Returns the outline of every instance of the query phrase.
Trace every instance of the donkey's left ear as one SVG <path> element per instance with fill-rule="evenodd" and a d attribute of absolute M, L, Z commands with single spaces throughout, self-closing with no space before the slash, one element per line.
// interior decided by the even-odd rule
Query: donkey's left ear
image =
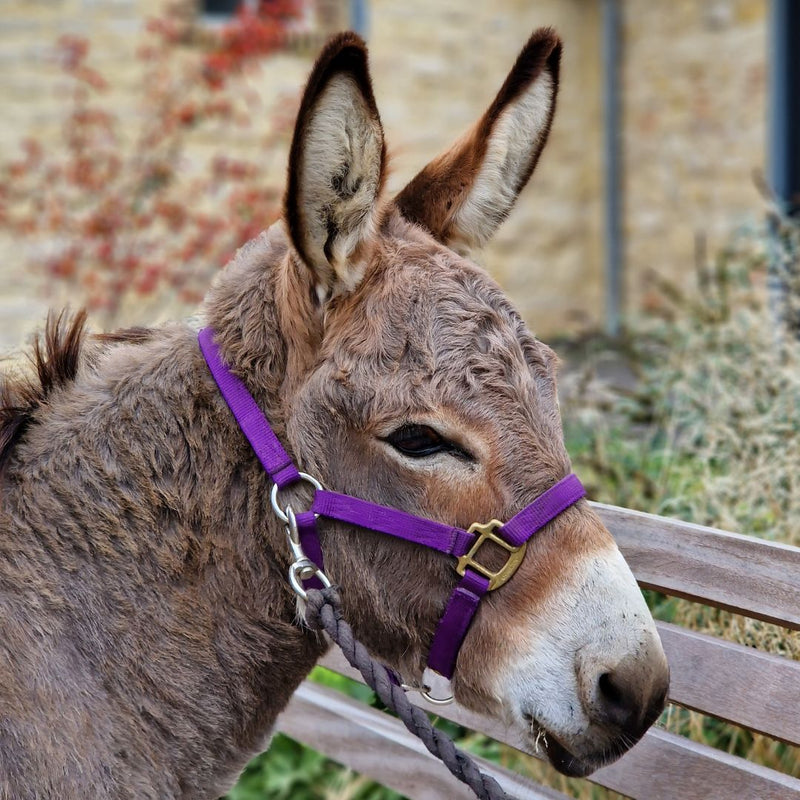
<path fill-rule="evenodd" d="M 561 48 L 561 41 L 552 29 L 539 29 L 529 39 L 494 101 L 475 126 L 450 148 L 427 165 L 396 198 L 396 204 L 406 218 L 425 227 L 440 241 L 458 250 L 466 250 L 483 245 L 506 217 L 532 173 L 547 139 L 555 110 Z"/>
<path fill-rule="evenodd" d="M 354 33 L 343 33 L 330 40 L 315 64 L 303 96 L 290 151 L 288 181 L 284 211 L 294 248 L 313 273 L 318 293 L 322 296 L 353 290 L 363 276 L 369 243 L 374 234 L 377 212 L 376 204 L 384 179 L 385 146 L 382 127 L 374 99 L 368 69 L 366 48 L 362 39 Z"/>

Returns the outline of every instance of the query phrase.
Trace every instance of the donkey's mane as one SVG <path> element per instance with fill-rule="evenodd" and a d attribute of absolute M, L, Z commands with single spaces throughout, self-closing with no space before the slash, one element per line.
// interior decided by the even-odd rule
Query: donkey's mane
<path fill-rule="evenodd" d="M 34 369 L 34 375 L 25 375 L 13 378 L 9 376 L 0 376 L 0 472 L 13 448 L 33 421 L 35 413 L 47 400 L 53 391 L 73 381 L 77 373 L 85 338 L 86 312 L 82 310 L 71 317 L 65 310 L 57 314 L 49 312 L 43 334 L 37 334 L 29 357 Z"/>
<path fill-rule="evenodd" d="M 59 313 L 49 312 L 43 333 L 35 336 L 31 352 L 28 356 L 33 368 L 33 374 L 17 376 L 0 375 L 0 475 L 11 452 L 33 421 L 37 410 L 47 401 L 52 392 L 74 381 L 83 356 L 85 341 L 88 335 L 86 329 L 87 314 L 84 309 L 71 316 L 66 309 Z M 107 344 L 144 342 L 152 336 L 152 330 L 135 327 L 91 336 L 94 340 Z"/>

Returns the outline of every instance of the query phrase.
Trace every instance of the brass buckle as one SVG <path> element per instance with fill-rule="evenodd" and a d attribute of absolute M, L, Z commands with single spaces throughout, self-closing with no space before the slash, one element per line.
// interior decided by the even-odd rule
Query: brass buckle
<path fill-rule="evenodd" d="M 510 544 L 494 533 L 498 529 L 505 524 L 495 519 L 485 524 L 475 523 L 470 526 L 467 532 L 480 534 L 467 553 L 459 557 L 456 570 L 459 575 L 464 576 L 466 568 L 469 567 L 489 579 L 488 591 L 491 591 L 503 585 L 515 574 L 523 559 L 528 542 L 523 542 L 519 547 Z M 487 540 L 498 545 L 509 553 L 506 563 L 498 571 L 493 572 L 475 560 L 476 554 Z"/>

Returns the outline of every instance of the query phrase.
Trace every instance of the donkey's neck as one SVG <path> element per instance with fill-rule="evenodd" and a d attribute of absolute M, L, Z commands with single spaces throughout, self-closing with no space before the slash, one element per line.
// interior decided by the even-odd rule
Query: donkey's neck
<path fill-rule="evenodd" d="M 287 558 L 279 525 L 268 509 L 269 482 L 225 408 L 191 331 L 176 326 L 160 330 L 144 343 L 112 347 L 85 365 L 78 379 L 62 389 L 56 401 L 39 415 L 8 461 L 0 510 L 0 584 L 20 587 L 14 595 L 4 589 L 0 658 L 6 666 L 0 688 L 6 737 L 0 736 L 0 758 L 12 797 L 134 797 L 121 789 L 145 781 L 158 797 L 207 797 L 208 786 L 221 795 L 248 757 L 259 750 L 276 716 L 324 648 L 322 640 L 296 623 L 295 603 L 286 581 Z M 30 698 L 31 663 L 44 687 L 53 687 L 53 696 L 37 705 Z M 71 732 L 51 748 L 35 730 Z M 82 784 L 58 758 L 81 764 Z M 272 358 L 278 366 L 285 360 L 285 347 L 274 347 Z M 272 396 L 277 397 L 279 379 L 273 375 Z"/>

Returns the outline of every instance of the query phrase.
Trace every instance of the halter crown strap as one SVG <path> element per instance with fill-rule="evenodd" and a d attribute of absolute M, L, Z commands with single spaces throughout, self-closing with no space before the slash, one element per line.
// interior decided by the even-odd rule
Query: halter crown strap
<path fill-rule="evenodd" d="M 428 666 L 447 679 L 452 677 L 459 651 L 482 598 L 495 584 L 500 585 L 512 575 L 530 538 L 566 509 L 584 496 L 585 491 L 577 476 L 571 473 L 548 489 L 504 525 L 495 521 L 485 526 L 474 526 L 480 534 L 447 525 L 346 495 L 317 489 L 311 510 L 298 514 L 296 518 L 304 552 L 318 567 L 322 568 L 322 553 L 314 522 L 317 515 L 387 534 L 457 557 L 462 578 L 452 594 L 437 627 L 429 654 Z M 222 395 L 265 470 L 280 489 L 303 478 L 242 381 L 232 374 L 222 359 L 209 327 L 198 333 L 199 345 Z M 518 552 L 512 569 L 507 569 L 512 560 L 498 573 L 492 573 L 477 562 L 477 554 L 485 538 L 493 540 L 513 555 Z M 314 577 L 308 584 L 319 588 Z"/>
<path fill-rule="evenodd" d="M 234 375 L 223 362 L 213 338 L 213 331 L 210 327 L 200 330 L 198 337 L 199 345 L 211 372 L 223 396 L 242 430 L 266 471 L 277 485 L 282 488 L 300 480 L 299 472 L 288 454 L 280 443 L 264 415 L 241 380 Z"/>

